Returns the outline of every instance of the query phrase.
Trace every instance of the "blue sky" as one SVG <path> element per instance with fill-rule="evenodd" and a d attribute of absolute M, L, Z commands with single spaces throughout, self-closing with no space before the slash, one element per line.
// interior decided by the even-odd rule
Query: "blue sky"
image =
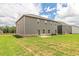
<path fill-rule="evenodd" d="M 47 15 L 49 17 L 47 18 L 54 19 L 57 13 L 57 3 L 41 3 L 41 8 L 40 15 Z"/>

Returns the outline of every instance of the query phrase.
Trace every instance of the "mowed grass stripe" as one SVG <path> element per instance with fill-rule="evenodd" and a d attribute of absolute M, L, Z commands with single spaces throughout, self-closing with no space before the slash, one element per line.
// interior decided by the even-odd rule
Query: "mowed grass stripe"
<path fill-rule="evenodd" d="M 65 55 L 69 55 L 68 54 L 58 50 L 58 49 L 55 48 L 57 47 L 52 47 L 48 46 L 49 44 L 45 42 L 40 41 L 40 39 L 38 40 L 33 40 L 33 43 L 35 44 L 30 45 L 31 47 L 38 46 L 33 50 L 36 50 L 36 48 L 39 48 L 36 53 L 40 54 L 38 53 L 41 52 L 40 56 L 41 55 L 49 55 L 49 54 L 53 55 L 57 52 L 61 53 Z M 24 43 L 27 41 L 22 40 L 21 42 L 24 41 Z M 25 44 L 26 45 L 28 43 Z M 29 39 L 28 38 L 28 40 L 29 40 Z M 43 39 L 42 38 L 42 40 L 43 40 Z M 39 42 L 39 43 L 38 44 L 38 42 Z M 28 48 L 28 47 L 27 46 L 27 48 Z M 45 51 L 45 52 L 44 53 L 44 51 Z M 46 52 L 48 53 L 45 53 Z"/>
<path fill-rule="evenodd" d="M 22 42 L 18 41 L 17 43 L 20 47 L 21 45 L 21 49 L 22 47 L 26 54 L 27 50 L 31 55 L 38 55 L 32 51 L 33 50 L 28 47 L 29 46 L 24 45 L 24 42 L 20 41 Z"/>
<path fill-rule="evenodd" d="M 55 48 L 58 49 L 58 51 L 60 51 L 61 52 L 62 51 L 62 53 L 65 53 L 63 55 L 75 55 L 74 53 L 73 54 L 69 54 L 72 53 L 73 51 L 71 51 L 71 48 L 68 48 L 71 47 L 71 43 L 69 41 L 65 42 L 67 44 L 68 43 L 69 47 L 67 46 L 66 47 L 63 47 L 64 45 L 63 46 L 60 46 L 60 44 L 57 45 L 57 42 L 54 43 L 54 45 L 52 45 L 53 46 L 55 45 Z M 31 42 L 32 41 L 32 45 L 33 43 L 35 44 L 34 41 L 37 43 L 39 42 L 41 44 L 42 42 L 44 43 L 43 45 L 45 44 L 48 44 L 48 43 L 45 43 L 45 41 L 48 41 L 44 39 L 44 42 L 43 42 L 43 38 L 41 42 L 38 41 L 42 39 L 39 39 L 37 40 L 35 37 L 34 39 L 32 38 Z M 69 50 L 69 52 L 65 51 L 62 50 L 62 48 L 66 49 L 66 50 Z M 62 43 L 62 41 L 60 41 L 60 43 Z M 39 46 L 42 46 L 42 45 L 39 45 Z M 26 41 L 28 41 L 27 39 Z M 43 46 L 44 48 L 45 46 Z M 48 48 L 47 46 L 46 48 Z M 78 55 L 78 53 L 76 55 Z M 48 45 L 45 45 L 48 46 Z M 71 52 L 69 53 L 69 52 Z M 28 38 L 29 39 L 29 38 Z M 35 40 L 36 39 L 36 40 Z M 48 40 L 49 40 L 49 39 Z M 33 40 L 33 41 L 32 41 Z M 51 41 L 51 40 L 50 41 Z M 37 41 L 37 42 L 36 42 Z M 50 43 L 50 42 L 49 42 Z M 59 42 L 58 42 L 59 43 Z M 69 42 L 69 43 L 68 42 Z M 56 46 L 57 45 L 57 46 Z M 53 47 L 54 48 L 54 47 Z M 57 48 L 56 47 L 57 47 Z"/>

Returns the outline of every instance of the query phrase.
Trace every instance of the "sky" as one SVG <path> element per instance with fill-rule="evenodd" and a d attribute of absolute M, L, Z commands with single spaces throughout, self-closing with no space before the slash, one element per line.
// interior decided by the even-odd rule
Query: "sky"
<path fill-rule="evenodd" d="M 43 16 L 44 16 L 50 19 L 54 19 L 57 13 L 57 3 L 43 3 L 39 6 L 41 6 L 40 10 L 41 8 L 40 15 Z"/>
<path fill-rule="evenodd" d="M 67 23 L 71 25 L 75 25 L 79 26 L 79 5 L 78 1 L 74 0 L 69 1 L 71 2 L 57 3 L 0 3 L 0 26 L 4 26 L 9 25 L 10 26 L 14 26 L 17 20 L 24 14 L 33 14 L 38 15 L 51 19 L 51 20 L 60 21 Z"/>

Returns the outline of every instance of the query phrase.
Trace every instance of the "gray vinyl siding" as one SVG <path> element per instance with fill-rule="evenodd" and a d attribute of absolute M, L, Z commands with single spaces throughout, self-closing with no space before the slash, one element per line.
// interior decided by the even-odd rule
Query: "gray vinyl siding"
<path fill-rule="evenodd" d="M 26 15 L 25 20 L 25 34 L 28 35 L 38 35 L 38 30 L 40 30 L 40 35 L 46 35 L 55 34 L 55 31 L 57 31 L 57 25 L 56 27 L 54 22 L 53 22 L 42 19 L 30 17 L 28 17 Z M 43 29 L 45 29 L 45 33 L 43 33 Z M 48 33 L 48 30 L 50 30 L 50 33 Z M 39 20 L 39 24 L 38 21 L 37 20 Z M 47 23 L 44 22 L 47 21 Z"/>
<path fill-rule="evenodd" d="M 62 34 L 71 34 L 72 33 L 72 29 L 71 26 L 67 25 L 62 25 Z"/>
<path fill-rule="evenodd" d="M 22 19 L 21 17 L 21 21 L 20 19 L 16 24 L 16 34 L 19 35 L 24 35 L 24 18 L 25 20 L 24 16 Z"/>
<path fill-rule="evenodd" d="M 30 17 L 25 17 L 25 35 L 29 35 L 32 34 L 30 35 L 36 34 L 36 27 L 37 29 L 36 24 L 36 20 L 34 18 Z"/>

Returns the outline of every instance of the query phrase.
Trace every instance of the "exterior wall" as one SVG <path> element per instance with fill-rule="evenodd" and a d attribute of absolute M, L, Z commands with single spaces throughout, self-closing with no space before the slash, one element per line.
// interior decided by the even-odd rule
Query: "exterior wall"
<path fill-rule="evenodd" d="M 72 33 L 75 34 L 79 34 L 79 27 L 75 26 L 72 26 Z"/>
<path fill-rule="evenodd" d="M 23 17 L 22 19 L 21 17 L 21 21 L 20 19 L 16 24 L 16 34 L 18 35 L 22 35 L 23 37 L 24 33 L 24 25 L 25 17 Z"/>
<path fill-rule="evenodd" d="M 62 25 L 62 34 L 71 34 L 72 32 L 72 27 L 68 25 Z"/>
<path fill-rule="evenodd" d="M 25 17 L 25 36 L 30 35 L 35 35 L 36 33 L 36 27 L 37 29 L 36 24 L 36 20 L 33 18 L 29 17 Z"/>
<path fill-rule="evenodd" d="M 30 35 L 38 35 L 38 33 L 39 35 L 38 30 L 40 30 L 40 35 L 46 35 L 55 34 L 56 32 L 54 31 L 57 31 L 57 26 L 55 26 L 55 23 L 51 21 L 48 21 L 43 19 L 43 21 L 41 18 L 41 20 L 37 18 L 29 17 L 26 16 L 25 19 L 25 36 Z M 43 33 L 43 29 L 45 29 L 45 33 Z M 50 30 L 50 33 L 48 33 L 48 30 Z M 45 22 L 46 22 L 46 23 L 45 24 Z"/>
<path fill-rule="evenodd" d="M 58 33 L 61 34 L 71 34 L 72 32 L 72 27 L 68 25 L 64 24 L 66 25 L 59 25 L 58 28 Z"/>
<path fill-rule="evenodd" d="M 57 28 L 58 30 L 58 34 L 62 34 L 62 25 L 58 25 Z"/>

